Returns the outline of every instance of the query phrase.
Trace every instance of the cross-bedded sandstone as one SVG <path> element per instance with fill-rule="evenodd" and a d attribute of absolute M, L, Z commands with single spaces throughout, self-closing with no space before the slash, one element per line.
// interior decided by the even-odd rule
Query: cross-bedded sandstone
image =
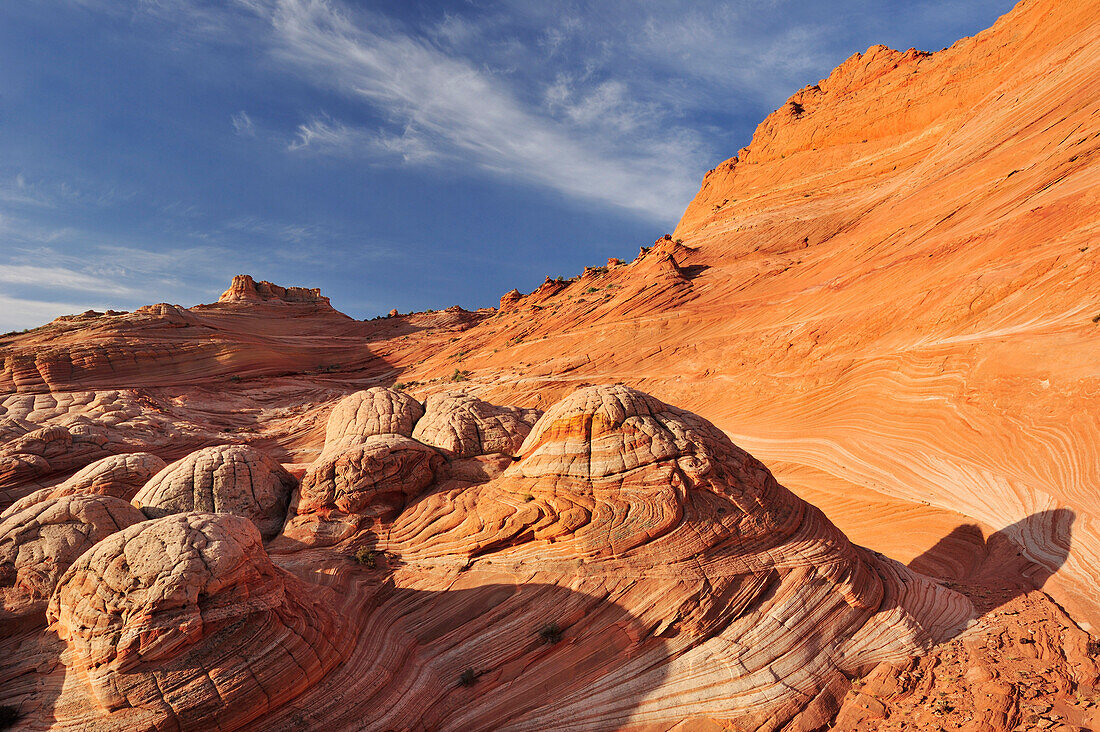
<path fill-rule="evenodd" d="M 418 421 L 412 435 L 416 439 L 460 457 L 466 457 L 494 453 L 515 455 L 531 427 L 540 414 L 538 410 L 496 406 L 468 394 L 451 392 L 430 396 L 426 399 L 424 416 Z"/>
<path fill-rule="evenodd" d="M 128 501 L 158 472 L 167 466 L 159 457 L 148 453 L 125 453 L 106 457 L 88 465 L 56 487 L 40 489 L 16 501 L 0 514 L 0 520 L 39 502 L 68 495 L 108 495 Z"/>
<path fill-rule="evenodd" d="M 346 654 L 344 623 L 331 613 L 329 595 L 274 566 L 264 550 L 258 529 L 248 519 L 228 514 L 180 513 L 135 525 L 102 541 L 67 570 L 49 604 L 49 621 L 72 652 L 72 668 L 86 678 L 100 711 L 88 715 L 108 725 L 106 714 L 116 710 L 127 724 L 142 728 L 233 729 L 290 699 L 323 678 Z"/>
<path fill-rule="evenodd" d="M 424 408 L 417 400 L 400 391 L 381 387 L 375 387 L 362 391 L 356 392 L 339 401 L 330 414 L 326 427 L 324 452 L 329 452 L 376 435 L 393 434 L 411 437 L 416 423 L 424 415 Z"/>

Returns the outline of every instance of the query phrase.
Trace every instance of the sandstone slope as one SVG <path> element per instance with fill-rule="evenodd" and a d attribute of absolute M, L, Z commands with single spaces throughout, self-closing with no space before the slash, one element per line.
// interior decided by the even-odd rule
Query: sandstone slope
<path fill-rule="evenodd" d="M 0 704 L 14 705 L 30 728 L 337 728 L 367 728 L 787 729 L 1074 729 L 1097 727 L 1097 643 L 1086 632 L 1100 624 L 1100 507 L 1097 224 L 1100 207 L 1100 5 L 1082 0 L 1025 0 L 989 30 L 935 54 L 875 48 L 856 55 L 763 121 L 747 149 L 709 173 L 676 230 L 637 256 L 503 297 L 499 310 L 426 312 L 358 322 L 334 310 L 318 291 L 236 278 L 217 304 L 65 317 L 31 332 L 0 337 L 0 507 L 5 535 L 0 576 L 14 581 L 45 556 L 51 570 L 3 588 L 32 611 L 6 620 L 0 644 Z M 163 517 L 104 508 L 133 498 L 159 468 L 178 460 Z M 198 452 L 211 447 L 264 454 L 223 472 Z M 154 548 L 131 562 L 118 536 Z M 50 631 L 36 616 L 50 592 Z"/>

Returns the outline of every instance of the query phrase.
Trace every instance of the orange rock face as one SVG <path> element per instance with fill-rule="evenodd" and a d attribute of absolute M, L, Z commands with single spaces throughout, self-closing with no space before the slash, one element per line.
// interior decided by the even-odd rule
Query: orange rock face
<path fill-rule="evenodd" d="M 0 342 L 0 591 L 0 704 L 12 706 L 28 729 L 479 730 L 933 730 L 1098 729 L 1100 510 L 1097 217 L 1100 206 L 1100 6 L 1084 1 L 1026 0 L 989 30 L 935 54 L 873 47 L 798 94 L 761 124 L 750 146 L 709 173 L 675 231 L 636 257 L 502 296 L 499 310 L 422 312 L 359 322 L 337 312 L 319 292 L 236 277 L 218 304 L 72 316 Z"/>
<path fill-rule="evenodd" d="M 137 728 L 160 728 L 168 724 L 182 729 L 237 728 L 314 684 L 343 659 L 343 625 L 322 602 L 324 594 L 275 567 L 264 552 L 257 529 L 248 519 L 226 514 L 189 513 L 144 522 L 109 537 L 82 556 L 64 575 L 51 599 L 48 613 L 53 629 L 70 647 L 72 669 L 83 675 L 98 709 L 86 709 L 85 719 L 91 721 L 117 710 L 121 719 L 106 723 Z"/>

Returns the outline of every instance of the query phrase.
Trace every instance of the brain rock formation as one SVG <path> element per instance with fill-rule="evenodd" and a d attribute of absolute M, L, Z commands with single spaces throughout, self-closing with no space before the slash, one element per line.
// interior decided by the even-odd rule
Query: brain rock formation
<path fill-rule="evenodd" d="M 369 537 L 380 556 L 401 559 L 394 578 L 400 590 L 363 621 L 374 627 L 402 628 L 386 653 L 427 659 L 414 684 L 403 676 L 360 680 L 382 651 L 363 637 L 350 664 L 298 701 L 331 729 L 620 729 L 632 722 L 666 730 L 682 720 L 684 702 L 695 712 L 755 729 L 814 729 L 824 724 L 850 674 L 918 653 L 965 627 L 973 612 L 966 598 L 849 542 L 818 512 L 778 485 L 766 469 L 705 420 L 624 386 L 582 388 L 548 410 L 526 437 L 519 459 L 497 476 L 479 483 L 449 481 L 417 494 L 416 483 L 401 480 L 403 511 L 370 511 L 369 531 L 328 536 L 350 549 Z M 326 687 L 361 695 L 359 704 L 347 710 L 326 698 Z M 478 676 L 476 696 L 453 684 L 467 666 Z M 326 476 L 345 474 L 331 457 L 310 469 Z M 558 634 L 577 633 L 578 641 L 556 644 Z M 291 716 L 275 714 L 269 724 L 291 724 Z M 375 436 L 379 456 L 392 449 Z M 307 474 L 301 494 L 318 480 Z"/>
<path fill-rule="evenodd" d="M 128 453 L 108 456 L 90 464 L 54 488 L 45 488 L 30 494 L 14 503 L 0 515 L 0 520 L 27 507 L 45 500 L 70 495 L 106 495 L 130 501 L 143 486 L 158 472 L 167 466 L 159 457 L 148 453 Z"/>
<path fill-rule="evenodd" d="M 133 498 L 133 503 L 152 519 L 172 514 L 199 511 L 218 513 L 230 513 L 251 519 L 266 539 L 275 535 L 283 524 L 290 495 L 297 482 L 279 463 L 255 448 L 245 445 L 220 445 L 199 450 L 166 467 L 154 476 Z"/>
<path fill-rule="evenodd" d="M 425 412 L 420 403 L 401 391 L 379 387 L 356 392 L 338 402 L 330 414 L 327 425 L 324 451 L 328 452 L 362 441 L 368 437 L 385 434 L 394 434 L 411 437 L 415 425 Z"/>
<path fill-rule="evenodd" d="M 70 495 L 43 500 L 10 515 L 0 525 L 0 620 L 44 615 L 49 598 L 61 576 L 77 558 L 100 541 L 120 530 L 145 520 L 146 516 L 123 499 L 104 495 Z"/>
<path fill-rule="evenodd" d="M 397 434 L 368 436 L 361 444 L 353 445 L 335 453 L 324 455 L 307 470 L 291 510 L 284 534 L 289 538 L 311 544 L 331 544 L 348 537 L 367 519 L 391 514 L 402 509 L 409 500 L 424 491 L 433 481 L 443 459 L 435 449 L 410 438 Z"/>
<path fill-rule="evenodd" d="M 132 728 L 233 729 L 298 694 L 342 660 L 343 625 L 327 609 L 332 603 L 320 592 L 273 565 L 264 550 L 258 530 L 248 519 L 227 514 L 177 514 L 135 525 L 102 541 L 73 564 L 61 580 L 48 608 L 49 621 L 71 650 L 73 667 L 86 676 L 97 708 L 86 711 L 91 719 L 116 710 L 124 725 Z"/>
<path fill-rule="evenodd" d="M 33 430 L 10 441 L 0 447 L 0 488 L 24 484 L 29 481 L 83 466 L 108 454 L 106 429 L 100 425 L 84 423 L 68 426 L 54 425 Z"/>
<path fill-rule="evenodd" d="M 540 414 L 538 410 L 496 406 L 469 395 L 457 393 L 428 396 L 424 415 L 417 424 L 412 436 L 419 441 L 439 448 L 459 457 L 470 457 L 493 453 L 516 455 L 524 438 Z"/>
<path fill-rule="evenodd" d="M 177 457 L 214 443 L 270 445 L 301 482 L 281 532 L 267 541 L 244 516 L 177 513 L 122 528 L 80 553 L 50 595 L 50 631 L 32 614 L 0 622 L 0 708 L 13 707 L 27 730 L 458 730 L 850 732 L 1100 730 L 1100 510 L 1097 211 L 1100 207 L 1100 5 L 1094 0 L 1023 0 L 991 28 L 933 54 L 874 46 L 793 95 L 758 127 L 749 145 L 708 173 L 677 227 L 634 258 L 503 296 L 500 308 L 398 314 L 362 321 L 337 312 L 319 292 L 236 277 L 220 303 L 63 317 L 26 333 L 0 334 L 0 510 L 111 454 L 142 451 Z M 92 518 L 33 527 L 57 496 L 0 518 L 29 554 L 92 535 Z M 214 480 L 181 469 L 181 495 L 168 510 L 238 510 L 215 501 Z M 399 377 L 423 408 L 378 388 Z M 252 504 L 251 476 L 221 481 Z"/>

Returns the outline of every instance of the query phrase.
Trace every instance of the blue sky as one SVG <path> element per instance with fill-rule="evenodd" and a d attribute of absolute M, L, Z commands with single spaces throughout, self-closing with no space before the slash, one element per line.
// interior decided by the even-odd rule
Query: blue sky
<path fill-rule="evenodd" d="M 627 257 L 673 228 L 706 171 L 747 144 L 757 123 L 796 90 L 819 79 L 845 58 L 876 43 L 935 51 L 988 26 L 1013 5 L 1007 0 L 734 0 L 730 2 L 482 0 L 382 2 L 339 0 L 14 0 L 0 3 L 0 331 L 35 326 L 65 313 L 166 301 L 186 305 L 213 301 L 237 272 L 283 284 L 321 287 L 336 307 L 359 318 L 399 310 L 492 305 L 512 286 L 528 292 L 546 276 L 571 275 L 610 256 Z"/>

